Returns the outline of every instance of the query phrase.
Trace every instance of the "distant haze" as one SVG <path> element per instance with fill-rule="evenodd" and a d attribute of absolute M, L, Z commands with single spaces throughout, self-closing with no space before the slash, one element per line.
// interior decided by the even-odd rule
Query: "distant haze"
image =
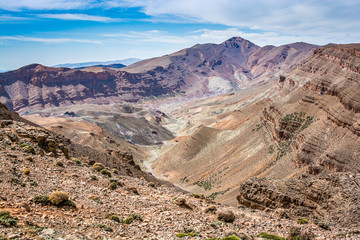
<path fill-rule="evenodd" d="M 99 65 L 106 65 L 115 64 L 119 64 L 119 63 L 127 66 L 132 64 L 141 60 L 142 59 L 132 58 L 126 58 L 128 59 L 110 61 L 100 62 L 92 62 L 74 63 L 68 63 L 55 65 L 52 67 L 59 67 L 76 68 L 80 68 L 92 66 Z"/>

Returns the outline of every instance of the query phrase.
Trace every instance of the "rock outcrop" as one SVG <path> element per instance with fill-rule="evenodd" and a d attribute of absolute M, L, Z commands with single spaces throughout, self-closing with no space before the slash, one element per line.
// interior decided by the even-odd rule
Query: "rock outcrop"
<path fill-rule="evenodd" d="M 240 204 L 254 209 L 259 209 L 263 210 L 267 208 L 275 210 L 280 208 L 284 210 L 288 216 L 296 218 L 301 217 L 324 222 L 336 224 L 342 226 L 357 226 L 360 219 L 360 174 L 342 173 L 332 173 L 325 177 L 321 178 L 297 179 L 284 180 L 264 178 L 252 178 L 240 185 L 240 193 L 237 199 Z"/>

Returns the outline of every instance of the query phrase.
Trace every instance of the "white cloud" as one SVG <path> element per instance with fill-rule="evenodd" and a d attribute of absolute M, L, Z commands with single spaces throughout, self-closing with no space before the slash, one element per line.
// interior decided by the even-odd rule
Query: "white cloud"
<path fill-rule="evenodd" d="M 105 22 L 117 22 L 122 20 L 117 18 L 112 18 L 101 16 L 90 15 L 84 14 L 74 14 L 66 13 L 64 14 L 37 14 L 38 17 L 43 18 L 47 18 L 65 20 L 75 20 L 86 21 Z"/>
<path fill-rule="evenodd" d="M 0 22 L 7 22 L 7 23 L 11 22 L 15 22 L 24 20 L 28 20 L 30 18 L 22 17 L 16 17 L 9 15 L 0 15 Z"/>
<path fill-rule="evenodd" d="M 326 1 L 310 0 L 295 1 L 283 0 L 255 0 L 251 1 L 245 0 L 180 0 L 152 0 L 148 1 L 132 0 L 111 0 L 107 2 L 109 6 L 134 7 L 141 7 L 143 12 L 155 18 L 161 18 L 163 16 L 172 16 L 179 19 L 184 22 L 198 22 L 218 24 L 249 30 L 257 30 L 262 35 L 269 32 L 276 33 L 276 41 L 284 43 L 285 39 L 309 39 L 316 41 L 313 43 L 323 44 L 329 42 L 358 42 L 360 38 L 360 32 L 356 30 L 360 24 L 360 1 L 356 0 L 348 0 L 340 1 L 330 0 Z M 279 41 L 282 37 L 283 41 Z"/>
<path fill-rule="evenodd" d="M 0 0 L 0 9 L 8 10 L 13 11 L 18 11 L 24 9 L 40 10 L 51 9 L 61 9 L 65 10 L 70 9 L 76 9 L 90 7 L 88 6 L 93 5 L 98 1 L 92 0 Z"/>
<path fill-rule="evenodd" d="M 124 32 L 117 33 L 103 34 L 102 36 L 110 38 L 114 38 L 125 39 L 133 41 L 144 42 L 160 43 L 171 44 L 189 44 L 190 42 L 187 38 L 179 36 L 171 35 L 167 32 L 166 31 L 154 30 L 149 30 L 151 31 L 137 32 L 136 31 Z"/>
<path fill-rule="evenodd" d="M 0 36 L 0 40 L 9 40 L 18 41 L 31 42 L 50 43 L 80 43 L 99 44 L 103 44 L 102 41 L 94 40 L 82 39 L 62 38 L 38 38 L 34 37 L 14 36 Z"/>

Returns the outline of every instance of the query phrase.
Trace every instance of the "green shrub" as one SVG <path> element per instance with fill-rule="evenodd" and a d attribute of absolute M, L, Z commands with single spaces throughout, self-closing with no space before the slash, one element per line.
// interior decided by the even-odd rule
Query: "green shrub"
<path fill-rule="evenodd" d="M 99 172 L 105 168 L 103 164 L 99 163 L 94 163 L 93 165 L 93 169 Z"/>
<path fill-rule="evenodd" d="M 19 146 L 22 147 L 22 148 L 27 146 L 27 144 L 25 143 L 20 143 Z"/>
<path fill-rule="evenodd" d="M 102 229 L 104 229 L 104 230 L 109 232 L 113 232 L 113 230 L 110 226 L 103 224 L 98 224 L 97 226 Z"/>
<path fill-rule="evenodd" d="M 73 158 L 72 161 L 76 164 L 80 166 L 82 165 L 82 162 L 76 158 Z"/>
<path fill-rule="evenodd" d="M 124 222 L 126 224 L 131 224 L 132 223 L 134 219 L 131 217 L 129 217 L 125 219 Z"/>
<path fill-rule="evenodd" d="M 135 214 L 133 213 L 129 215 L 135 220 L 143 221 L 142 217 L 138 214 Z"/>
<path fill-rule="evenodd" d="M 297 224 L 308 224 L 309 222 L 307 219 L 303 218 L 299 218 L 297 222 L 299 223 Z"/>
<path fill-rule="evenodd" d="M 99 172 L 103 175 L 107 175 L 105 176 L 111 177 L 111 175 L 110 171 L 106 170 L 108 169 L 103 169 Z"/>
<path fill-rule="evenodd" d="M 240 240 L 240 238 L 236 236 L 232 235 L 232 236 L 225 237 L 220 240 Z"/>
<path fill-rule="evenodd" d="M 109 186 L 109 187 L 111 190 L 115 190 L 117 187 L 117 183 L 115 182 L 111 182 Z"/>
<path fill-rule="evenodd" d="M 92 180 L 97 180 L 97 177 L 95 175 L 91 175 L 90 178 Z"/>
<path fill-rule="evenodd" d="M 119 216 L 115 215 L 112 215 L 110 218 L 110 219 L 119 223 L 122 223 L 123 222 L 123 218 L 122 220 Z"/>
<path fill-rule="evenodd" d="M 62 161 L 57 161 L 56 164 L 58 166 L 63 167 L 64 165 Z"/>
<path fill-rule="evenodd" d="M 103 204 L 102 203 L 99 197 L 95 195 L 91 195 L 89 198 L 89 199 L 94 201 L 95 202 L 99 204 Z"/>
<path fill-rule="evenodd" d="M 198 234 L 196 233 L 189 232 L 191 233 L 178 233 L 175 235 L 179 238 L 181 238 L 189 236 L 191 237 L 198 236 Z"/>
<path fill-rule="evenodd" d="M 20 185 L 20 186 L 24 187 L 27 185 L 23 182 L 22 181 L 22 180 L 18 178 L 12 177 L 11 177 L 10 181 L 12 185 Z"/>
<path fill-rule="evenodd" d="M 6 227 L 18 226 L 17 225 L 17 221 L 13 218 L 11 217 L 10 212 L 6 211 L 0 211 L 0 225 L 2 225 Z"/>
<path fill-rule="evenodd" d="M 30 184 L 30 186 L 37 186 L 38 184 L 35 180 L 31 179 L 28 179 L 28 181 Z"/>
<path fill-rule="evenodd" d="M 69 200 L 68 194 L 64 192 L 60 191 L 54 191 L 54 193 L 53 191 L 49 197 L 49 201 L 53 204 L 59 206 L 66 202 L 68 200 Z"/>
<path fill-rule="evenodd" d="M 35 154 L 35 150 L 33 146 L 29 145 L 26 147 L 24 147 L 25 152 L 33 154 Z"/>
<path fill-rule="evenodd" d="M 284 237 L 280 237 L 276 235 L 265 233 L 267 232 L 262 232 L 256 236 L 259 237 L 266 239 L 275 240 L 285 240 L 285 238 Z"/>
<path fill-rule="evenodd" d="M 37 195 L 33 197 L 32 201 L 37 204 L 40 204 L 45 205 L 50 203 L 49 198 L 49 196 L 47 195 Z"/>

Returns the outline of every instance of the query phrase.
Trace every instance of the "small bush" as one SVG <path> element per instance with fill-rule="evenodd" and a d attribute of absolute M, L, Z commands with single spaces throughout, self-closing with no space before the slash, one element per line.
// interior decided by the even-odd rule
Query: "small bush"
<path fill-rule="evenodd" d="M 129 217 L 125 219 L 124 222 L 126 224 L 130 224 L 135 220 L 131 217 Z"/>
<path fill-rule="evenodd" d="M 321 228 L 325 230 L 331 230 L 331 229 L 329 225 L 330 224 L 328 224 L 324 222 L 319 221 L 315 221 L 315 224 L 319 226 Z"/>
<path fill-rule="evenodd" d="M 115 178 L 111 178 L 110 181 L 110 182 L 114 182 L 118 184 L 119 182 L 119 180 Z"/>
<path fill-rule="evenodd" d="M 38 186 L 38 183 L 36 181 L 32 179 L 28 179 L 28 181 L 30 184 L 30 186 Z"/>
<path fill-rule="evenodd" d="M 236 236 L 232 235 L 232 236 L 225 237 L 220 240 L 240 240 L 240 238 Z"/>
<path fill-rule="evenodd" d="M 93 165 L 93 169 L 99 172 L 105 168 L 103 164 L 99 163 L 94 163 Z"/>
<path fill-rule="evenodd" d="M 26 147 L 24 147 L 25 152 L 33 154 L 35 154 L 35 150 L 33 146 L 29 145 Z"/>
<path fill-rule="evenodd" d="M 133 213 L 129 215 L 135 220 L 143 221 L 142 217 L 138 214 L 135 214 Z"/>
<path fill-rule="evenodd" d="M 26 169 L 25 169 L 23 173 L 26 175 L 29 175 L 30 174 L 30 170 L 28 168 Z"/>
<path fill-rule="evenodd" d="M 198 234 L 196 233 L 189 232 L 191 233 L 178 233 L 175 235 L 179 238 L 187 237 L 187 236 L 191 237 L 198 236 Z"/>
<path fill-rule="evenodd" d="M 111 190 L 115 190 L 117 187 L 117 183 L 115 182 L 111 182 L 109 186 L 109 187 Z"/>
<path fill-rule="evenodd" d="M 37 195 L 33 197 L 32 201 L 37 204 L 40 204 L 45 205 L 50 203 L 49 198 L 49 196 L 45 195 Z"/>
<path fill-rule="evenodd" d="M 299 223 L 297 224 L 308 224 L 309 222 L 307 219 L 303 218 L 299 218 L 297 222 Z"/>
<path fill-rule="evenodd" d="M 115 215 L 113 215 L 109 218 L 112 220 L 116 222 L 121 223 L 123 222 L 123 218 L 122 220 L 119 216 Z"/>
<path fill-rule="evenodd" d="M 99 197 L 95 195 L 91 195 L 89 198 L 89 199 L 94 201 L 95 202 L 99 204 L 103 204 L 102 203 Z"/>
<path fill-rule="evenodd" d="M 267 232 L 262 232 L 256 236 L 259 237 L 266 239 L 275 240 L 287 240 L 283 237 L 280 237 L 276 235 L 265 233 Z"/>
<path fill-rule="evenodd" d="M 62 161 L 57 161 L 56 164 L 58 166 L 63 167 L 64 165 Z"/>
<path fill-rule="evenodd" d="M 32 162 L 33 162 L 33 158 L 31 156 L 27 156 L 26 158 L 25 156 L 25 160 Z"/>
<path fill-rule="evenodd" d="M 27 146 L 27 144 L 25 143 L 20 143 L 19 146 L 22 147 L 22 148 Z"/>
<path fill-rule="evenodd" d="M 80 166 L 82 165 L 82 162 L 76 158 L 73 158 L 72 161 L 76 164 Z"/>
<path fill-rule="evenodd" d="M 6 227 L 18 226 L 17 225 L 17 221 L 13 218 L 11 216 L 9 211 L 0 211 L 0 225 L 2 225 Z"/>
<path fill-rule="evenodd" d="M 118 174 L 118 170 L 116 169 L 112 169 L 111 171 L 113 172 L 111 173 Z"/>
<path fill-rule="evenodd" d="M 105 231 L 112 232 L 113 232 L 113 230 L 110 226 L 103 224 L 98 224 L 98 227 L 105 230 Z"/>
<path fill-rule="evenodd" d="M 53 204 L 59 206 L 66 202 L 68 200 L 69 200 L 68 194 L 64 192 L 60 191 L 56 191 L 52 193 L 51 194 L 49 197 L 49 201 Z"/>
<path fill-rule="evenodd" d="M 111 175 L 110 171 L 106 170 L 108 169 L 103 169 L 99 172 L 103 175 L 107 175 L 105 176 L 111 177 Z"/>
<path fill-rule="evenodd" d="M 22 180 L 18 178 L 11 177 L 10 181 L 12 185 L 19 185 L 23 187 L 27 186 L 26 185 L 23 181 L 22 183 Z"/>
<path fill-rule="evenodd" d="M 97 180 L 97 177 L 95 175 L 91 175 L 90 178 L 92 180 Z"/>

